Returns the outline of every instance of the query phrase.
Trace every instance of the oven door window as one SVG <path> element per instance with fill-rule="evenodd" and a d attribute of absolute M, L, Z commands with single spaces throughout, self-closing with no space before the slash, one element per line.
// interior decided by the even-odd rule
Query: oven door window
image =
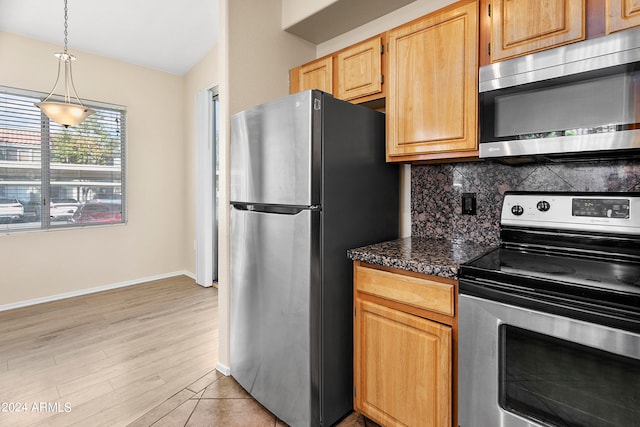
<path fill-rule="evenodd" d="M 554 426 L 640 426 L 640 360 L 622 356 L 508 325 L 500 325 L 500 374 L 499 403 L 502 408 L 532 421 Z"/>

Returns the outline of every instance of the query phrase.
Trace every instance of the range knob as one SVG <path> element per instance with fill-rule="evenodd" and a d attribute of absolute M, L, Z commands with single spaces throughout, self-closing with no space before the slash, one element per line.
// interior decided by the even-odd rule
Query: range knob
<path fill-rule="evenodd" d="M 549 210 L 550 209 L 550 205 L 548 201 L 542 200 L 537 203 L 537 209 L 542 212 L 545 212 Z"/>
<path fill-rule="evenodd" d="M 518 216 L 522 215 L 524 212 L 524 208 L 520 205 L 513 205 L 511 209 L 512 214 Z"/>

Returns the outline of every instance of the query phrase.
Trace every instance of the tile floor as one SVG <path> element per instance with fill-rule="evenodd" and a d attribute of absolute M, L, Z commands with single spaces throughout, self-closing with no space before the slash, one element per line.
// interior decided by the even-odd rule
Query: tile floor
<path fill-rule="evenodd" d="M 200 427 L 211 426 L 240 427 L 286 427 L 287 425 L 279 420 L 256 401 L 230 376 L 225 376 L 214 370 L 180 391 L 132 423 L 127 427 Z M 379 427 L 377 424 L 356 413 L 352 413 L 339 423 L 338 427 Z"/>

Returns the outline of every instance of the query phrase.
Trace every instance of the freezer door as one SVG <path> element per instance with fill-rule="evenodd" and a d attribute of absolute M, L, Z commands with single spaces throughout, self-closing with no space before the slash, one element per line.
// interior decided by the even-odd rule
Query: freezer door
<path fill-rule="evenodd" d="M 230 338 L 231 374 L 252 396 L 286 423 L 293 426 L 310 425 L 311 419 L 318 416 L 318 363 L 317 333 L 311 332 L 318 329 L 317 299 L 319 276 L 317 265 L 317 242 L 311 237 L 319 223 L 319 211 L 302 210 L 296 214 L 278 214 L 253 211 L 231 206 L 231 245 Z"/>
<path fill-rule="evenodd" d="M 262 203 L 306 206 L 319 204 L 320 138 L 312 135 L 319 126 L 315 126 L 311 123 L 321 119 L 321 91 L 306 91 L 275 100 L 239 113 L 232 117 L 230 156 L 230 200 L 236 202 Z"/>

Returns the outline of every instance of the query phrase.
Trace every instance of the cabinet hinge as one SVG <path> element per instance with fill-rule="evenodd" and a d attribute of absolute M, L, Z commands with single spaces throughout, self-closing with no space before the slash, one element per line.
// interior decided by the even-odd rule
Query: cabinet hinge
<path fill-rule="evenodd" d="M 356 309 L 355 305 L 353 311 L 354 317 L 356 317 Z"/>
<path fill-rule="evenodd" d="M 381 44 L 381 52 L 379 53 L 384 54 L 384 44 Z"/>
<path fill-rule="evenodd" d="M 489 17 L 491 17 L 491 6 L 490 2 L 487 6 L 488 14 Z"/>
<path fill-rule="evenodd" d="M 488 43 L 488 55 L 491 56 L 491 43 Z"/>
<path fill-rule="evenodd" d="M 381 74 L 380 77 L 380 83 L 383 84 L 384 84 L 384 75 Z"/>
<path fill-rule="evenodd" d="M 355 399 L 356 395 L 356 388 L 354 385 L 353 390 L 353 396 Z"/>

